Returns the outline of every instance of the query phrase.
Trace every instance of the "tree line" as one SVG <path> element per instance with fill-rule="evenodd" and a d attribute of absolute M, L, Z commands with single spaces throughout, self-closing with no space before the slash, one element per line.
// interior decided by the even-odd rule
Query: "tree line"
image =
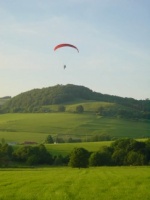
<path fill-rule="evenodd" d="M 48 165 L 49 166 L 69 166 L 77 168 L 85 168 L 91 166 L 128 166 L 132 165 L 137 166 L 146 165 L 150 165 L 150 139 L 143 141 L 139 141 L 132 139 L 120 139 L 112 142 L 110 146 L 106 146 L 99 150 L 94 152 L 90 152 L 83 148 L 74 148 L 70 154 L 66 156 L 61 155 L 53 156 L 46 148 L 43 144 L 38 145 L 34 146 L 26 145 L 28 146 L 21 146 L 17 148 L 13 148 L 13 147 L 7 144 L 0 143 L 0 167 L 34 166 Z"/>
<path fill-rule="evenodd" d="M 115 139 L 117 139 L 117 138 L 105 133 L 104 134 L 92 135 L 93 136 L 89 135 L 85 135 L 85 136 L 81 138 L 80 136 L 80 138 L 76 136 L 76 137 L 71 136 L 73 135 L 65 135 L 65 136 L 64 138 L 62 134 L 60 135 L 58 135 L 54 137 L 53 137 L 50 135 L 47 136 L 44 142 L 46 144 L 62 143 L 74 143 L 87 142 L 91 142 L 106 141 L 111 141 Z"/>
<path fill-rule="evenodd" d="M 69 165 L 72 167 L 77 167 L 79 168 L 93 166 L 127 166 L 134 165 L 132 166 L 150 165 L 150 139 L 144 142 L 141 141 L 137 141 L 133 139 L 120 139 L 113 142 L 110 146 L 106 146 L 101 149 L 101 150 L 94 152 L 90 152 L 83 148 L 75 148 L 72 152 L 70 156 Z"/>

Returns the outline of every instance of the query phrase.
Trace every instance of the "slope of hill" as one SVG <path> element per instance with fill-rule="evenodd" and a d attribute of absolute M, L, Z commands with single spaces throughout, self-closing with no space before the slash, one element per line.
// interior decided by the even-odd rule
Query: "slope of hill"
<path fill-rule="evenodd" d="M 82 141 L 100 141 L 108 140 L 116 138 L 145 138 L 150 137 L 150 123 L 145 120 L 132 120 L 116 118 L 109 118 L 98 116 L 94 114 L 89 113 L 77 114 L 64 112 L 62 113 L 11 113 L 0 115 L 0 139 L 4 138 L 6 142 L 12 141 L 22 143 L 25 141 L 28 141 L 42 143 L 46 138 L 49 134 L 53 137 L 54 141 L 59 140 L 59 143 L 64 142 L 62 141 L 69 142 L 71 137 L 76 143 L 80 139 Z"/>
<path fill-rule="evenodd" d="M 122 112 L 126 115 L 130 115 L 131 111 L 135 115 L 137 116 L 142 115 L 142 118 L 150 119 L 150 100 L 138 100 L 131 98 L 124 98 L 122 97 L 105 94 L 98 93 L 93 91 L 86 87 L 69 84 L 66 85 L 58 85 L 46 88 L 38 89 L 33 89 L 33 90 L 22 93 L 14 97 L 1 106 L 1 113 L 12 112 L 45 112 L 46 111 L 41 108 L 51 105 L 64 105 L 72 103 L 72 104 L 77 103 L 89 102 L 93 101 L 98 102 L 104 102 L 111 103 L 115 105 L 119 105 L 123 106 L 119 111 L 121 114 Z M 95 109 L 99 112 L 99 108 L 103 106 L 100 106 Z M 50 112 L 50 110 L 46 110 L 47 111 L 46 112 Z M 114 107 L 113 105 L 113 109 L 114 111 Z"/>

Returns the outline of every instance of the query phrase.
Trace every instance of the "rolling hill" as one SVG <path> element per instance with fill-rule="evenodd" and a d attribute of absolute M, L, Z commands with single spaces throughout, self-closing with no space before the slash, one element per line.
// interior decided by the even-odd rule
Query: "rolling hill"
<path fill-rule="evenodd" d="M 69 85 L 58 85 L 51 87 L 39 89 L 35 89 L 20 94 L 8 100 L 0 106 L 0 138 L 4 138 L 8 141 L 17 141 L 21 142 L 26 141 L 32 141 L 41 142 L 50 134 L 56 139 L 56 135 L 67 142 L 71 136 L 72 139 L 80 139 L 83 141 L 109 140 L 113 138 L 120 138 L 124 137 L 141 138 L 149 137 L 150 123 L 150 100 L 138 100 L 130 98 L 124 98 L 95 92 L 86 87 L 68 84 Z M 83 110 L 79 113 L 77 110 L 77 106 L 82 106 Z"/>
<path fill-rule="evenodd" d="M 78 114 L 65 112 L 61 113 L 58 112 L 54 113 L 16 113 L 0 114 L 0 139 L 4 138 L 7 141 L 13 141 L 21 143 L 25 141 L 32 141 L 40 143 L 44 141 L 49 134 L 55 139 L 61 139 L 60 143 L 63 139 L 65 142 L 69 141 L 69 138 L 76 139 L 80 139 L 83 141 L 99 141 L 110 140 L 116 138 L 145 138 L 150 137 L 150 125 L 149 121 L 143 120 L 132 120 L 116 118 L 102 117 L 95 114 L 87 113 Z"/>
<path fill-rule="evenodd" d="M 74 112 L 76 111 L 76 106 L 81 104 L 84 108 L 84 111 L 91 112 L 95 112 L 105 116 L 119 116 L 127 118 L 139 118 L 150 119 L 150 100 L 138 100 L 131 98 L 126 98 L 95 92 L 88 88 L 87 87 L 69 84 L 65 85 L 58 85 L 50 87 L 39 89 L 34 89 L 20 94 L 12 98 L 2 105 L 1 104 L 0 113 L 25 113 L 48 112 L 53 112 L 59 111 L 59 105 L 65 105 L 65 111 Z M 99 105 L 100 102 L 104 104 Z"/>

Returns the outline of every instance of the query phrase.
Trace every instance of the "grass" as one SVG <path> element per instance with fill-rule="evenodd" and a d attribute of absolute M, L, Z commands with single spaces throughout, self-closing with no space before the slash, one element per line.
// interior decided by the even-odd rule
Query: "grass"
<path fill-rule="evenodd" d="M 97 200 L 101 199 L 106 200 L 142 200 L 140 199 L 149 200 L 150 198 L 150 167 L 105 167 L 82 169 L 73 169 L 68 167 L 60 168 L 45 168 L 23 169 L 1 169 L 0 172 L 1 181 L 0 184 L 0 200 L 6 200 L 10 199 L 17 200 L 63 200 Z"/>
<path fill-rule="evenodd" d="M 58 155 L 60 154 L 64 156 L 70 154 L 71 151 L 76 147 L 76 148 L 80 148 L 81 147 L 86 149 L 90 152 L 96 151 L 100 150 L 103 146 L 109 146 L 111 143 L 111 141 L 106 141 L 102 142 L 90 142 L 74 143 L 70 143 L 54 144 L 49 144 L 45 145 L 48 151 L 53 155 Z"/>
<path fill-rule="evenodd" d="M 116 105 L 115 103 L 105 102 L 94 101 L 90 100 L 92 101 L 88 100 L 86 101 L 85 99 L 84 101 L 80 99 L 78 100 L 77 100 L 74 102 L 67 103 L 67 106 L 65 103 L 64 105 L 66 109 L 67 112 L 74 112 L 76 111 L 76 107 L 79 105 L 82 105 L 84 107 L 84 111 L 87 112 L 95 112 L 97 111 L 99 107 L 111 107 Z M 58 109 L 59 105 L 49 105 L 47 106 L 42 106 L 45 107 L 50 108 L 50 110 L 55 112 L 59 110 Z"/>
<path fill-rule="evenodd" d="M 47 135 L 51 134 L 53 136 L 60 135 L 64 137 L 70 137 L 70 136 L 84 139 L 89 136 L 97 135 L 102 134 L 107 134 L 113 137 L 121 138 L 122 137 L 130 137 L 135 138 L 150 137 L 150 123 L 143 121 L 138 121 L 126 120 L 114 118 L 106 118 L 98 116 L 94 114 L 84 113 L 85 114 L 62 113 L 44 113 L 32 114 L 27 114 L 6 114 L 0 115 L 0 138 L 5 138 L 6 141 L 14 141 L 21 142 L 28 141 L 43 142 L 47 136 Z"/>
<path fill-rule="evenodd" d="M 81 101 L 77 103 L 71 104 L 66 105 L 66 111 L 70 111 L 71 112 L 76 111 L 76 107 L 79 105 L 82 105 L 84 107 L 84 111 L 87 112 L 95 112 L 97 111 L 99 107 L 111 107 L 116 105 L 114 103 L 106 102 L 91 101 L 87 101 L 86 103 L 86 101 L 82 102 Z"/>

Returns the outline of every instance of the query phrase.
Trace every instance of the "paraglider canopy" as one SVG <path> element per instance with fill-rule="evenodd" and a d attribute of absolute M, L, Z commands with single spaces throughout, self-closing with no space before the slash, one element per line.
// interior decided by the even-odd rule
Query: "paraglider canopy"
<path fill-rule="evenodd" d="M 60 48 L 65 47 L 70 47 L 74 48 L 79 52 L 78 48 L 75 46 L 71 44 L 63 43 L 64 44 L 60 44 L 56 46 L 55 45 L 54 51 Z"/>

